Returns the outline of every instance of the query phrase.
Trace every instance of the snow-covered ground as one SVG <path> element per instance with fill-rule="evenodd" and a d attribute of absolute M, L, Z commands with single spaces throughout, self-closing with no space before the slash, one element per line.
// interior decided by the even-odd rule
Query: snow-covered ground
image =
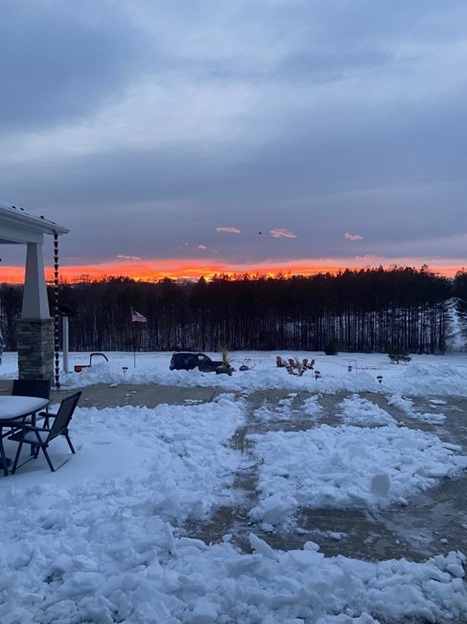
<path fill-rule="evenodd" d="M 310 369 L 301 378 L 275 366 L 275 352 L 232 353 L 233 376 L 168 370 L 170 354 L 106 353 L 110 361 L 94 357 L 92 366 L 79 373 L 61 373 L 62 389 L 69 390 L 97 383 L 115 386 L 124 383 L 215 387 L 219 390 L 213 402 L 97 409 L 78 407 L 70 432 L 78 453 L 55 473 L 51 473 L 41 459 L 29 463 L 14 476 L 0 479 L 0 517 L 4 543 L 0 553 L 0 624 L 156 623 L 223 624 L 372 624 L 379 621 L 453 623 L 467 622 L 466 557 L 457 550 L 417 563 L 402 558 L 369 562 L 340 556 L 326 558 L 312 540 L 299 550 L 275 550 L 258 536 L 259 529 L 290 527 L 298 508 L 381 509 L 399 505 L 409 506 L 415 493 L 431 489 L 444 477 L 459 478 L 467 466 L 467 459 L 460 445 L 446 442 L 435 430 L 447 419 L 442 407 L 449 396 L 465 397 L 467 386 L 467 355 L 415 356 L 409 364 L 392 365 L 386 355 L 358 354 L 331 356 L 309 353 L 277 353 L 285 357 L 315 358 L 319 379 Z M 251 451 L 249 459 L 229 443 L 236 430 L 245 423 L 248 393 L 270 389 L 287 391 L 290 397 L 274 412 L 263 404 L 253 416 L 259 421 L 296 418 L 289 405 L 296 393 L 330 394 L 346 391 L 332 425 L 319 422 L 320 406 L 314 395 L 303 402 L 300 418 L 311 422 L 307 430 L 267 431 L 249 436 Z M 240 551 L 229 533 L 216 544 L 186 537 L 183 524 L 205 521 L 217 507 L 233 505 L 240 493 L 234 486 L 235 475 L 252 458 L 258 465 L 257 499 L 251 508 L 250 554 Z M 381 393 L 415 425 L 408 428 L 375 403 L 358 393 Z M 0 378 L 11 379 L 17 375 L 17 354 L 5 353 L 0 371 Z M 417 412 L 412 397 L 424 397 L 433 411 Z M 72 354 L 69 366 L 89 363 L 89 354 Z M 69 456 L 66 443 L 52 452 Z M 237 370 L 244 363 L 250 370 Z M 421 428 L 428 423 L 435 431 Z"/>
<path fill-rule="evenodd" d="M 467 353 L 450 354 L 441 356 L 413 355 L 409 365 L 391 363 L 386 354 L 340 354 L 336 356 L 325 356 L 321 353 L 278 353 L 285 358 L 315 359 L 314 371 L 309 370 L 301 377 L 286 374 L 284 369 L 277 369 L 275 362 L 276 353 L 266 352 L 243 352 L 230 354 L 231 363 L 237 370 L 233 376 L 208 374 L 195 371 L 169 371 L 170 353 L 137 353 L 135 358 L 132 353 L 107 353 L 108 363 L 101 357 L 94 357 L 92 367 L 86 368 L 78 375 L 72 374 L 61 377 L 62 386 L 72 388 L 97 383 L 153 383 L 186 386 L 216 386 L 226 390 L 285 389 L 306 389 L 329 393 L 340 390 L 357 391 L 381 391 L 412 395 L 465 395 L 467 386 Z M 69 370 L 73 371 L 75 365 L 89 365 L 89 354 L 71 353 L 69 359 Z M 15 362 L 15 357 L 4 353 L 4 362 L 0 369 L 0 378 L 11 374 L 11 361 Z M 208 353 L 214 359 L 220 359 L 220 353 Z M 242 372 L 237 369 L 246 364 L 250 370 Z M 315 371 L 320 371 L 321 377 L 315 381 Z M 352 366 L 352 372 L 348 375 L 348 366 Z M 378 381 L 378 376 L 382 376 L 381 387 Z"/>

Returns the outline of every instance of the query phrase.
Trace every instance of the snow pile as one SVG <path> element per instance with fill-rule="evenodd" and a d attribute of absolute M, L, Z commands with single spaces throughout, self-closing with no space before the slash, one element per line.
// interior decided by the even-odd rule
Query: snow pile
<path fill-rule="evenodd" d="M 459 455 L 461 447 L 443 442 L 435 435 L 390 424 L 377 428 L 364 428 L 346 425 L 335 427 L 324 425 L 306 431 L 288 432 L 270 432 L 264 435 L 253 434 L 251 438 L 256 442 L 255 451 L 260 463 L 258 489 L 260 503 L 250 511 L 250 520 L 276 525 L 292 515 L 301 507 L 319 507 L 360 508 L 385 507 L 392 503 L 406 504 L 408 496 L 433 486 L 437 479 L 456 476 L 467 464 L 467 457 Z"/>
<path fill-rule="evenodd" d="M 153 409 L 142 407 L 121 407 L 98 410 L 94 408 L 79 408 L 73 421 L 74 438 L 80 440 L 77 460 L 100 468 L 99 475 L 110 471 L 110 476 L 134 474 L 121 482 L 121 496 L 130 500 L 137 494 L 144 498 L 144 504 L 164 519 L 181 522 L 187 519 L 202 519 L 217 505 L 231 503 L 233 477 L 239 461 L 238 453 L 228 445 L 237 427 L 243 423 L 243 404 L 224 394 L 214 402 L 208 404 L 184 405 L 160 405 Z M 115 456 L 116 443 L 121 449 L 120 454 Z M 112 452 L 111 458 L 106 452 L 106 446 Z"/>
<path fill-rule="evenodd" d="M 367 399 L 360 398 L 358 395 L 352 395 L 352 397 L 344 399 L 340 405 L 341 412 L 337 415 L 347 424 L 367 426 L 374 426 L 390 424 L 395 422 L 394 418 L 387 412 Z"/>
<path fill-rule="evenodd" d="M 285 368 L 278 368 L 275 363 L 276 352 L 253 352 L 231 353 L 231 360 L 236 369 L 232 376 L 192 371 L 169 371 L 170 353 L 138 353 L 135 359 L 131 353 L 106 353 L 109 361 L 99 360 L 77 373 L 61 374 L 61 383 L 64 388 L 73 389 L 97 383 L 110 384 L 156 384 L 191 387 L 195 386 L 214 387 L 227 391 L 286 390 L 293 392 L 307 391 L 326 394 L 344 391 L 352 393 L 365 392 L 374 392 L 416 396 L 464 396 L 467 385 L 467 359 L 465 354 L 449 354 L 441 356 L 413 355 L 410 364 L 392 364 L 385 354 L 352 354 L 357 365 L 352 372 L 348 372 L 349 355 L 325 356 L 318 352 L 280 353 L 284 357 L 316 359 L 315 370 L 306 371 L 302 376 L 290 375 Z M 0 377 L 10 378 L 17 375 L 17 353 L 5 353 L 0 371 Z M 75 366 L 89 363 L 89 354 L 71 353 L 69 367 L 72 372 Z M 240 364 L 248 360 L 250 367 L 247 371 L 239 371 Z M 320 371 L 321 378 L 315 379 L 316 369 Z M 219 353 L 209 353 L 215 359 L 219 359 Z"/>
<path fill-rule="evenodd" d="M 1 554 L 2 576 L 0 583 L 0 619 L 3 624 L 30 622 L 65 624 L 82 622 L 175 623 L 200 624 L 238 622 L 253 624 L 296 624 L 300 622 L 327 624 L 376 624 L 379 618 L 399 620 L 412 617 L 439 624 L 450 619 L 459 623 L 465 615 L 466 595 L 463 579 L 465 558 L 459 551 L 432 558 L 423 564 L 392 560 L 378 563 L 363 562 L 342 557 L 325 558 L 313 542 L 307 542 L 302 550 L 275 551 L 253 534 L 249 535 L 253 554 L 240 554 L 227 542 L 210 546 L 198 540 L 174 536 L 171 527 L 145 508 L 123 505 L 118 496 L 101 497 L 89 491 L 85 497 L 58 492 L 54 498 L 58 506 L 56 512 L 42 510 L 42 497 L 29 493 L 24 503 L 31 509 L 11 529 L 15 528 L 15 547 L 8 546 Z"/>
<path fill-rule="evenodd" d="M 430 413 L 426 412 L 422 413 L 418 412 L 414 409 L 414 404 L 413 400 L 398 395 L 394 395 L 388 399 L 388 404 L 396 407 L 403 411 L 406 415 L 415 420 L 436 425 L 441 424 L 447 419 L 444 413 Z M 433 406 L 436 402 L 431 402 Z M 440 404 L 439 400 L 437 404 Z"/>
<path fill-rule="evenodd" d="M 467 362 L 465 355 L 427 356 L 413 356 L 409 364 L 391 364 L 386 356 L 379 354 L 357 354 L 358 368 L 352 372 L 348 373 L 348 357 L 344 354 L 326 357 L 319 353 L 298 354 L 299 360 L 302 356 L 316 359 L 315 369 L 320 371 L 321 377 L 316 380 L 314 370 L 307 371 L 301 376 L 291 375 L 275 365 L 276 352 L 248 352 L 244 354 L 232 354 L 232 362 L 236 370 L 232 376 L 202 373 L 197 370 L 187 371 L 169 371 L 168 366 L 171 354 L 138 354 L 135 367 L 131 354 L 108 354 L 109 362 L 102 361 L 84 369 L 81 373 L 72 373 L 62 378 L 63 385 L 69 389 L 95 383 L 151 383 L 186 386 L 214 386 L 224 390 L 288 390 L 292 392 L 309 391 L 323 393 L 333 393 L 341 391 L 356 392 L 387 392 L 405 395 L 463 395 L 467 384 Z M 249 371 L 238 370 L 245 357 L 251 362 Z M 87 360 L 86 356 L 72 355 L 70 359 L 79 363 Z M 295 357 L 298 355 L 283 353 L 284 357 Z M 208 354 L 219 360 L 219 354 Z M 382 384 L 376 379 L 382 375 Z M 123 372 L 124 365 L 128 369 Z"/>
<path fill-rule="evenodd" d="M 393 387 L 396 392 L 403 395 L 408 395 L 429 396 L 434 394 L 449 396 L 453 395 L 464 396 L 467 385 L 467 370 L 465 356 L 457 356 L 460 361 L 461 367 L 452 364 L 452 359 L 440 357 L 439 362 L 435 363 L 436 358 L 431 358 L 430 362 L 424 362 L 423 358 L 428 356 L 420 356 L 420 360 L 412 362 L 405 368 L 395 380 Z"/>

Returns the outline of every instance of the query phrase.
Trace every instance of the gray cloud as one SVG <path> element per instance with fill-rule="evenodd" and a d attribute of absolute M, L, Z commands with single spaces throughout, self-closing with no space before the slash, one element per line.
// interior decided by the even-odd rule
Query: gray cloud
<path fill-rule="evenodd" d="M 467 49 L 464 40 L 467 6 L 459 0 L 443 5 L 429 0 L 410 2 L 260 0 L 216 3 L 200 0 L 177 2 L 70 2 L 5 0 L 0 25 L 0 75 L 4 96 L 0 100 L 0 195 L 18 205 L 70 227 L 71 233 L 62 241 L 66 256 L 88 262 L 122 256 L 148 258 L 195 257 L 211 253 L 230 262 L 322 257 L 453 257 L 465 264 L 466 123 L 465 118 Z M 257 236 L 272 231 L 295 233 L 297 238 Z M 236 236 L 220 236 L 218 229 L 235 225 Z M 359 238 L 349 241 L 342 232 Z"/>
<path fill-rule="evenodd" d="M 128 83 L 141 55 L 138 46 L 137 34 L 125 20 L 116 3 L 104 0 L 97 5 L 90 1 L 63 3 L 57 0 L 49 2 L 26 0 L 19 3 L 12 0 L 4 0 L 1 9 L 0 38 L 0 79 L 3 86 L 0 104 L 0 132 L 21 131 L 30 128 L 45 128 L 88 114 L 107 100 L 117 98 L 121 89 Z"/>

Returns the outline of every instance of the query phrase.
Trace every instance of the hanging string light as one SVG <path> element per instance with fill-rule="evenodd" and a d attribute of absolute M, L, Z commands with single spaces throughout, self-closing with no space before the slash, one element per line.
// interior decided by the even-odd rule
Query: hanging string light
<path fill-rule="evenodd" d="M 58 390 L 60 387 L 60 372 L 59 351 L 60 347 L 59 340 L 60 318 L 59 307 L 59 258 L 58 237 L 58 233 L 54 231 L 54 336 L 55 376 L 54 374 L 55 382 L 55 386 Z"/>

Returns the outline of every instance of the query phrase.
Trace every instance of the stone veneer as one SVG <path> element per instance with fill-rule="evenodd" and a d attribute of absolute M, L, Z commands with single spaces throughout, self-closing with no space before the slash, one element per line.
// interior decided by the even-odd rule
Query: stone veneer
<path fill-rule="evenodd" d="M 28 319 L 22 318 L 17 321 L 17 343 L 18 359 L 19 379 L 38 379 L 53 380 L 54 370 L 54 322 L 53 318 L 41 319 Z"/>

